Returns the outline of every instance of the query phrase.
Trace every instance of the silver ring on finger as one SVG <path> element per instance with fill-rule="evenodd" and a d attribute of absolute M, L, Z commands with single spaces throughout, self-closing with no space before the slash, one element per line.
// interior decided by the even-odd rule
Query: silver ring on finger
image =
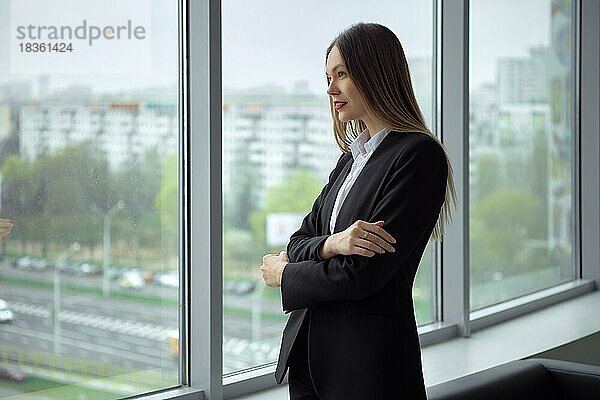
<path fill-rule="evenodd" d="M 368 230 L 363 237 L 365 239 L 367 239 L 369 234 Z"/>

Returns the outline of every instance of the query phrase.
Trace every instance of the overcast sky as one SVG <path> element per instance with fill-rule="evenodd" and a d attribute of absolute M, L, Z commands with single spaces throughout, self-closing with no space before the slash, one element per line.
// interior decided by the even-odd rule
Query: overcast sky
<path fill-rule="evenodd" d="M 241 88 L 271 84 L 279 85 L 291 90 L 295 81 L 308 80 L 311 91 L 323 94 L 325 90 L 323 74 L 325 49 L 338 32 L 356 22 L 378 22 L 391 28 L 400 39 L 408 58 L 432 57 L 432 3 L 425 0 L 380 0 L 373 2 L 350 0 L 343 2 L 333 2 L 318 0 L 222 0 L 223 82 L 226 87 Z M 498 56 L 525 56 L 531 46 L 549 46 L 550 39 L 549 30 L 550 11 L 549 0 L 506 1 L 488 0 L 471 1 L 471 52 L 474 63 L 471 67 L 471 86 L 494 80 L 495 60 Z M 152 0 L 152 65 L 150 74 L 131 74 L 91 75 L 57 74 L 51 76 L 51 88 L 55 89 L 75 83 L 89 84 L 97 91 L 116 90 L 168 85 L 177 81 L 177 2 L 170 0 Z M 10 29 L 10 0 L 0 0 L 0 82 L 15 80 L 37 80 L 35 75 L 11 74 L 9 57 Z M 60 0 L 46 0 L 48 4 L 60 5 Z M 32 9 L 31 13 L 37 17 L 39 10 Z M 120 60 L 108 60 L 116 63 Z"/>

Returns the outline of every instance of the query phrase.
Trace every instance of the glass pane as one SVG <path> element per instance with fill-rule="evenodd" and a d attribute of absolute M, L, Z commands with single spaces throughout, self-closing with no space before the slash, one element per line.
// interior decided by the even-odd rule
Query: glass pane
<path fill-rule="evenodd" d="M 543 0 L 498 2 L 491 0 L 478 0 L 470 2 L 470 195 L 471 199 L 470 214 L 471 309 L 475 310 L 561 283 L 574 278 L 572 255 L 573 244 L 572 173 L 573 130 L 572 107 L 573 75 L 573 2 Z"/>
<path fill-rule="evenodd" d="M 23 399 L 112 399 L 178 385 L 178 274 L 178 168 L 179 129 L 178 106 L 178 5 L 176 1 L 99 0 L 77 1 L 26 0 L 0 3 L 0 217 L 12 220 L 15 228 L 1 241 L 0 292 L 0 398 Z"/>
<path fill-rule="evenodd" d="M 223 2 L 223 195 L 224 323 L 223 370 L 225 375 L 277 361 L 282 330 L 287 318 L 281 307 L 280 290 L 266 287 L 261 280 L 259 268 L 263 254 L 284 250 L 290 236 L 298 227 L 325 183 L 340 154 L 333 135 L 324 75 L 326 47 L 339 31 L 359 21 L 377 22 L 386 25 L 398 35 L 408 59 L 416 97 L 430 127 L 432 112 L 432 4 L 421 1 L 380 1 L 367 8 L 359 1 L 346 1 L 340 10 L 339 4 L 312 0 L 299 2 L 261 1 L 249 8 L 243 0 Z M 414 289 L 415 306 L 418 322 L 422 324 L 433 320 L 431 280 L 433 259 L 430 245 L 423 258 Z"/>

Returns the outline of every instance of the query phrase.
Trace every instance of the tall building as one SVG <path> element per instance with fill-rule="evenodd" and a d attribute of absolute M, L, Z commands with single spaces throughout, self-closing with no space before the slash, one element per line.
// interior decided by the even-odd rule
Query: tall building
<path fill-rule="evenodd" d="M 253 175 L 253 196 L 259 205 L 263 203 L 267 188 L 280 183 L 290 174 L 299 168 L 311 171 L 320 182 L 325 182 L 340 153 L 333 137 L 329 105 L 326 96 L 300 95 L 257 95 L 232 93 L 224 96 L 223 113 L 223 194 L 235 192 L 237 184 L 236 180 L 245 168 Z"/>
<path fill-rule="evenodd" d="M 89 103 L 80 105 L 64 105 L 60 104 L 44 105 L 32 103 L 22 105 L 20 115 L 20 156 L 31 161 L 42 155 L 55 152 L 65 147 L 75 145 L 88 140 L 93 141 L 106 154 L 110 169 L 115 170 L 121 168 L 125 162 L 141 158 L 147 149 L 156 148 L 161 156 L 177 151 L 179 133 L 177 112 L 175 103 L 139 102 L 121 102 Z"/>
<path fill-rule="evenodd" d="M 498 59 L 497 66 L 497 79 L 499 94 L 499 100 L 501 104 L 524 103 L 543 103 L 548 101 L 548 91 L 547 68 L 548 49 L 544 47 L 530 49 L 530 55 L 527 57 L 503 57 Z"/>

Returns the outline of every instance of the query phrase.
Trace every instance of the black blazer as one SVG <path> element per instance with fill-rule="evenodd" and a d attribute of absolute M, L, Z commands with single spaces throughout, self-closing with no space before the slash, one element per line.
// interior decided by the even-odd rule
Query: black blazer
<path fill-rule="evenodd" d="M 299 230 L 292 235 L 287 246 L 289 262 L 283 271 L 281 291 L 284 313 L 292 312 L 284 329 L 275 378 L 281 384 L 287 369 L 288 356 L 304 319 L 308 318 L 308 348 L 310 372 L 318 395 L 324 399 L 426 399 L 420 347 L 412 300 L 412 286 L 419 262 L 438 218 L 445 194 L 448 169 L 445 153 L 436 141 L 424 133 L 412 132 L 398 132 L 391 130 L 375 150 L 349 192 L 339 212 L 333 233 L 342 231 L 359 219 L 370 222 L 385 221 L 383 228 L 396 239 L 395 252 L 387 252 L 370 257 L 337 255 L 328 260 L 320 260 L 318 249 L 330 234 L 329 222 L 336 196 L 353 163 L 352 154 L 342 154 L 326 185 L 314 203 L 311 212 L 305 217 Z"/>

